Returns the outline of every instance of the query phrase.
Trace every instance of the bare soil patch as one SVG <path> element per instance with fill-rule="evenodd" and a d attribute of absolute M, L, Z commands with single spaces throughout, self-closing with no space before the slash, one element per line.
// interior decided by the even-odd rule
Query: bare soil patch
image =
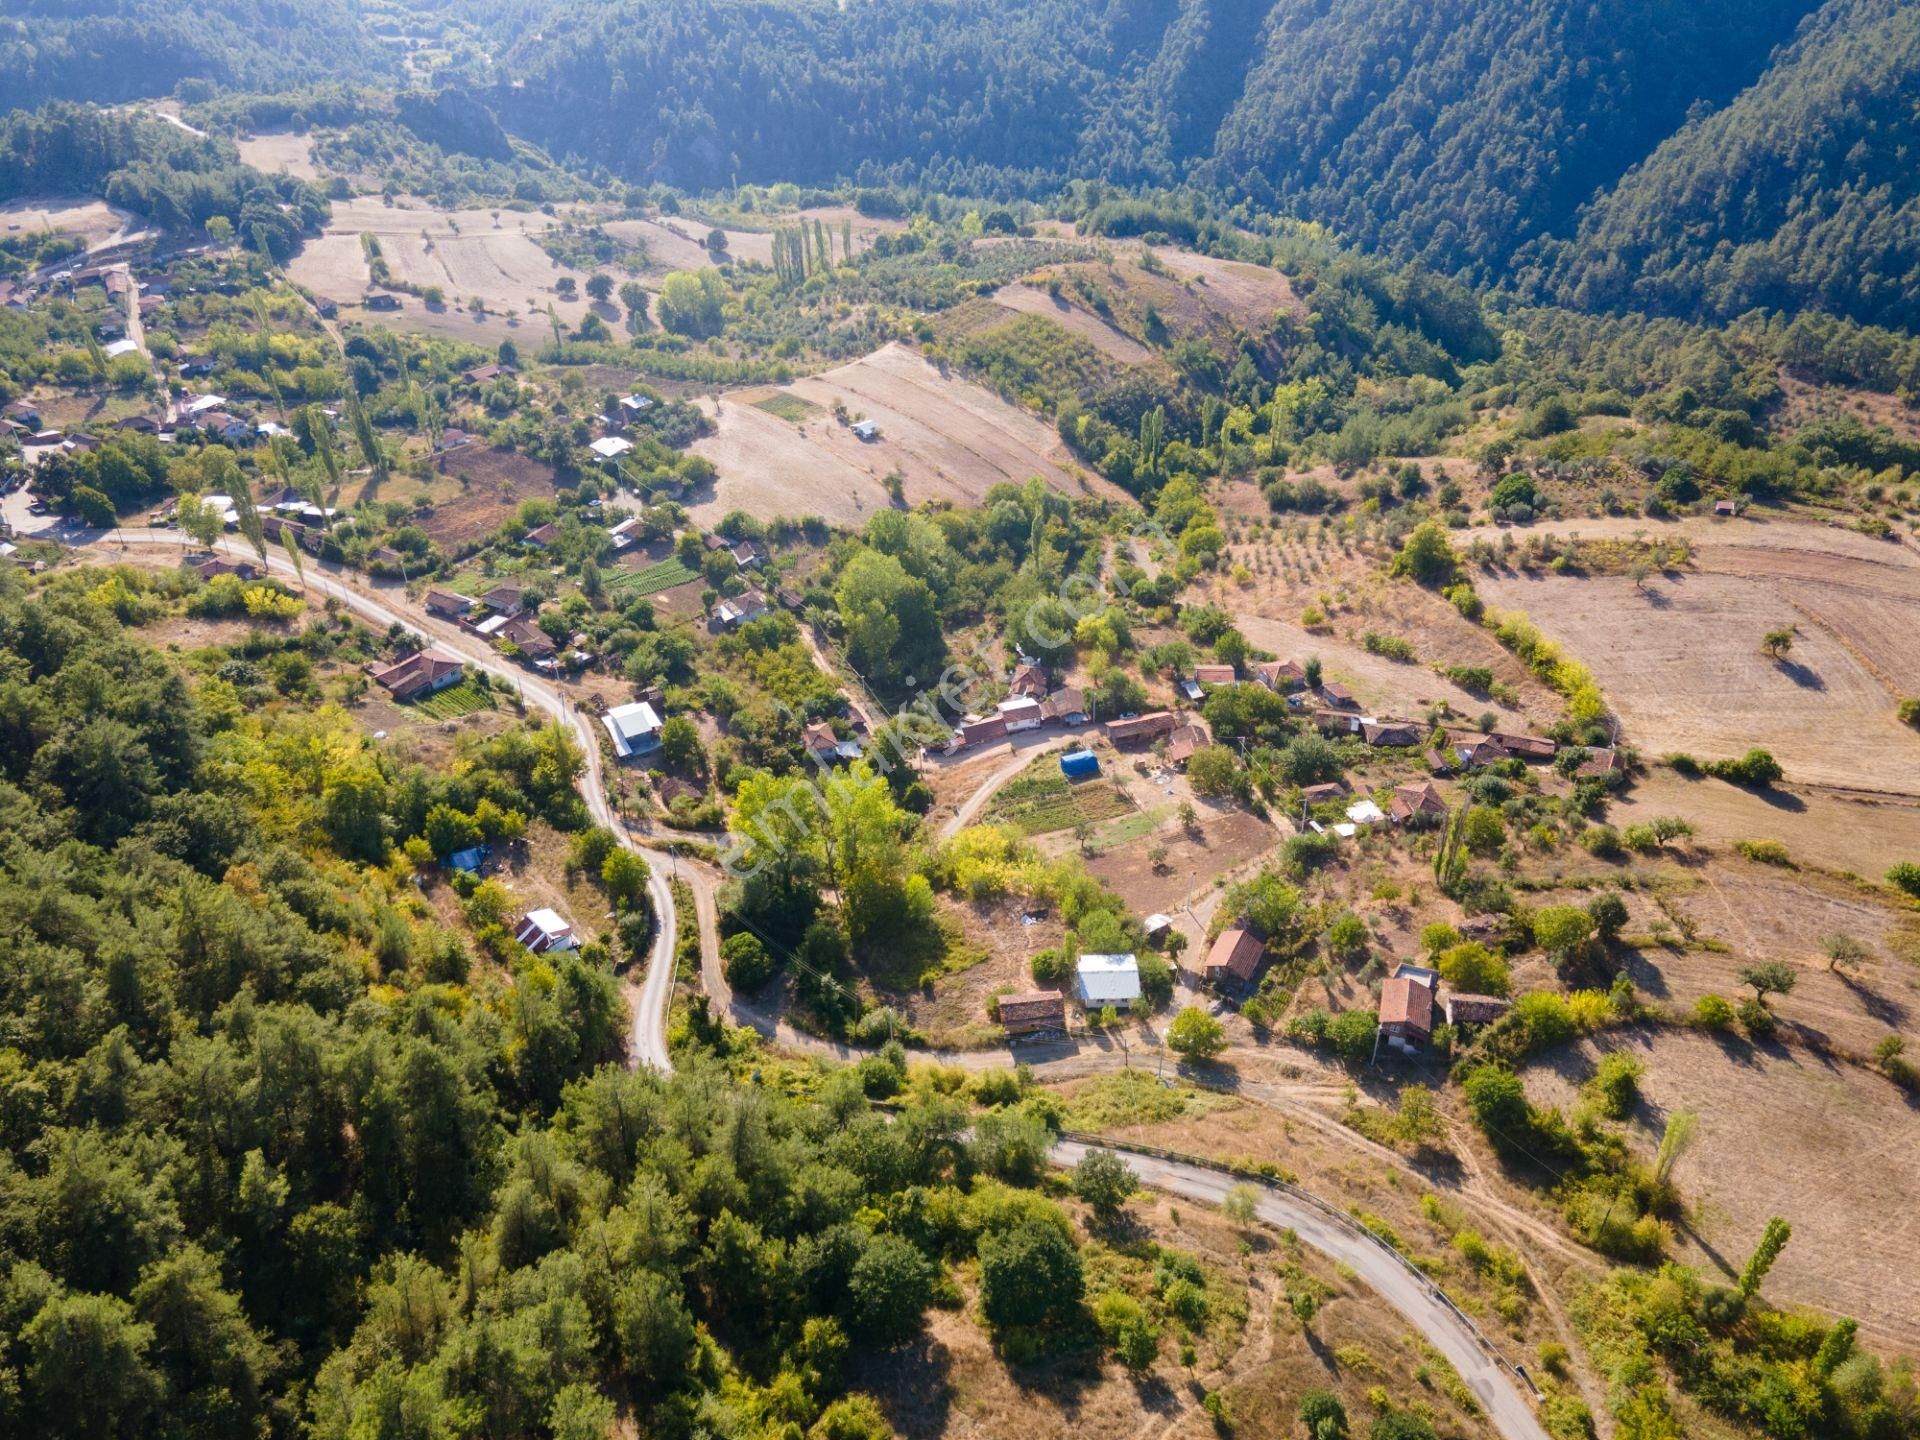
<path fill-rule="evenodd" d="M 1201 808 L 1195 830 L 1187 831 L 1173 814 L 1167 814 L 1152 832 L 1096 855 L 1086 863 L 1091 872 L 1128 901 L 1130 907 L 1140 915 L 1170 910 L 1220 877 L 1270 852 L 1282 838 L 1270 823 L 1237 808 L 1209 813 Z M 1163 865 L 1155 867 L 1149 853 L 1161 845 L 1168 851 Z"/>
<path fill-rule="evenodd" d="M 236 144 L 243 162 L 265 173 L 278 173 L 309 181 L 316 181 L 320 177 L 313 153 L 313 138 L 310 133 L 274 132 L 254 135 L 238 140 Z"/>
<path fill-rule="evenodd" d="M 889 473 L 901 473 L 908 505 L 942 498 L 963 505 L 977 505 L 993 485 L 1039 477 L 1065 494 L 1095 493 L 1123 499 L 1115 486 L 1072 469 L 1064 447 L 1050 428 L 968 380 L 940 371 L 906 347 L 894 343 L 860 360 L 775 390 L 750 391 L 704 406 L 717 428 L 692 446 L 721 470 L 714 492 L 691 507 L 693 517 L 706 524 L 737 508 L 762 517 L 819 515 L 833 523 L 857 527 L 874 511 L 894 505 L 883 481 Z M 876 421 L 879 438 L 865 443 L 829 415 L 797 425 L 763 408 L 772 395 L 791 393 L 829 412 L 837 401 L 851 414 Z"/>
<path fill-rule="evenodd" d="M 1124 364 L 1145 364 L 1154 359 L 1154 352 L 1134 338 L 1101 318 L 1063 298 L 1057 299 L 1044 290 L 1026 285 L 1007 285 L 995 292 L 993 299 L 998 306 L 1013 312 L 1041 316 L 1091 344 L 1102 353 Z"/>
<path fill-rule="evenodd" d="M 436 481 L 432 511 L 416 522 L 440 546 L 451 549 L 476 541 L 491 533 L 527 499 L 552 497 L 556 492 L 555 473 L 549 465 L 518 452 L 477 445 L 462 448 L 445 458 L 444 486 Z"/>
<path fill-rule="evenodd" d="M 1920 734 L 1896 719 L 1897 686 L 1920 671 L 1920 564 L 1883 543 L 1879 563 L 1803 549 L 1782 553 L 1745 545 L 1703 547 L 1696 570 L 1656 580 L 1642 596 L 1625 576 L 1487 576 L 1478 584 L 1492 605 L 1525 611 L 1543 631 L 1588 665 L 1634 741 L 1651 752 L 1687 751 L 1708 758 L 1736 756 L 1757 745 L 1775 754 L 1791 780 L 1920 794 Z M 1788 658 L 1777 663 L 1758 650 L 1763 634 L 1790 623 L 1800 631 Z"/>
<path fill-rule="evenodd" d="M 104 244 L 135 223 L 135 216 L 99 200 L 82 197 L 47 197 L 15 201 L 0 206 L 0 233 L 15 235 L 50 230 L 77 235 L 90 249 Z"/>
<path fill-rule="evenodd" d="M 1846 1064 L 1827 1062 L 1801 1049 L 1754 1048 L 1736 1040 L 1664 1031 L 1607 1037 L 1606 1048 L 1626 1049 L 1643 1060 L 1642 1101 L 1631 1123 L 1637 1149 L 1650 1161 L 1667 1114 L 1683 1107 L 1701 1116 L 1696 1142 L 1677 1165 L 1674 1178 L 1691 1207 L 1691 1223 L 1679 1234 L 1683 1258 L 1729 1277 L 1737 1275 L 1771 1214 L 1788 1218 L 1795 1233 L 1765 1282 L 1767 1296 L 1855 1316 L 1876 1338 L 1908 1350 L 1920 1349 L 1920 1321 L 1907 1279 L 1920 1261 L 1920 1224 L 1909 1202 L 1920 1182 L 1914 1106 L 1888 1082 Z M 1533 1098 L 1571 1105 L 1574 1086 L 1590 1072 L 1600 1048 L 1585 1043 L 1528 1072 Z"/>
<path fill-rule="evenodd" d="M 1183 278 L 1203 284 L 1210 306 L 1225 313 L 1247 329 L 1264 329 L 1279 312 L 1303 319 L 1308 311 L 1283 273 L 1265 267 L 1212 257 L 1177 248 L 1156 248 L 1153 253 L 1163 265 Z"/>

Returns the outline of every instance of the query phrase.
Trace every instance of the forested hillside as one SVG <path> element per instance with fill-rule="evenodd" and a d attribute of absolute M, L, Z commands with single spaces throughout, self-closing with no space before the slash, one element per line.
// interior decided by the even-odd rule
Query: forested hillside
<path fill-rule="evenodd" d="M 316 659 L 368 653 L 345 621 L 262 628 L 187 679 L 138 627 L 238 595 L 182 577 L 75 567 L 30 594 L 13 568 L 0 571 L 0 1132 L 0 1434 L 198 1440 L 302 1434 L 325 1440 L 389 1436 L 604 1437 L 619 1405 L 649 1435 L 796 1435 L 823 1414 L 831 1436 L 890 1433 L 842 1390 L 849 1340 L 884 1346 L 917 1330 L 944 1262 L 1006 1250 L 1000 1292 L 986 1303 L 1003 1330 L 1078 1312 L 1080 1267 L 1062 1210 L 999 1182 L 1033 1183 L 1043 1167 L 1046 1124 L 1013 1110 L 970 1123 L 957 1100 L 910 1106 L 897 1125 L 866 1109 L 865 1092 L 899 1085 L 898 1051 L 841 1071 L 804 1104 L 730 1081 L 694 1039 L 677 1079 L 631 1074 L 619 1063 L 626 1024 L 606 942 L 535 958 L 506 939 L 497 913 L 476 935 L 497 957 L 485 965 L 417 893 L 395 842 L 471 812 L 579 829 L 585 814 L 571 784 L 584 761 L 563 730 L 511 731 L 467 747 L 450 774 L 393 762 L 339 708 L 306 704 L 300 690 Z M 645 953 L 649 917 L 632 910 L 618 927 L 620 954 Z M 491 881 L 473 889 L 469 915 L 502 902 Z M 1040 1294 L 1026 1277 L 1035 1256 L 1054 1262 Z"/>
<path fill-rule="evenodd" d="M 186 0 L 0 0 L 0 73 L 6 76 L 7 104 L 27 107 L 52 98 L 110 103 L 166 94 L 185 79 L 254 89 L 292 85 L 327 76 L 353 75 L 365 80 L 394 71 L 392 54 L 375 43 L 362 24 L 359 8 L 334 0 L 222 0 L 218 5 Z"/>
<path fill-rule="evenodd" d="M 1728 107 L 1688 125 L 1592 209 L 1551 273 L 1560 299 L 1588 308 L 1628 306 L 1729 317 L 1755 307 L 1812 307 L 1910 328 L 1920 323 L 1920 18 L 1920 8 L 1900 0 L 1833 0 L 1761 80 Z"/>

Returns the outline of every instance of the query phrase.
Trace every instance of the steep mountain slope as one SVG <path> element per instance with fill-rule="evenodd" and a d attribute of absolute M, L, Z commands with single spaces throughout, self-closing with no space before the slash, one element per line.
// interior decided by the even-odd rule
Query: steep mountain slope
<path fill-rule="evenodd" d="M 1731 317 L 1753 307 L 1815 307 L 1879 323 L 1920 326 L 1920 8 L 1904 0 L 1832 0 L 1756 84 L 1726 108 L 1687 125 L 1591 209 L 1572 244 L 1555 252 L 1549 278 L 1558 297 L 1584 307 L 1631 307 Z"/>
<path fill-rule="evenodd" d="M 1211 147 L 1215 182 L 1337 227 L 1356 242 L 1450 270 L 1494 271 L 1530 236 L 1564 229 L 1578 206 L 1651 151 L 1699 101 L 1722 102 L 1751 80 L 1809 7 L 1804 0 L 1620 0 L 1605 5 L 1513 0 L 1284 0 L 1271 11 L 1258 64 Z"/>
<path fill-rule="evenodd" d="M 54 98 L 108 103 L 167 94 L 186 79 L 247 88 L 270 88 L 350 75 L 369 82 L 395 73 L 393 56 L 366 31 L 359 8 L 336 0 L 219 0 L 218 5 L 189 0 L 0 0 L 0 73 L 7 77 L 5 105 L 29 107 Z"/>

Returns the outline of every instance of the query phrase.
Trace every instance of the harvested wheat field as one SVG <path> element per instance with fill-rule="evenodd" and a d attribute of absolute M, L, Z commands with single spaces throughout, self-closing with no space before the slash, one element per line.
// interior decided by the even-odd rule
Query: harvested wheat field
<path fill-rule="evenodd" d="M 1920 860 L 1920 799 L 1894 794 L 1872 794 L 1786 785 L 1763 792 L 1747 790 L 1714 780 L 1690 780 L 1662 767 L 1637 776 L 1632 787 L 1612 805 L 1609 820 L 1623 826 L 1663 815 L 1678 815 L 1694 825 L 1698 841 L 1718 851 L 1742 840 L 1775 840 L 1785 845 L 1796 862 L 1879 879 L 1896 860 Z"/>
<path fill-rule="evenodd" d="M 1651 1002 L 1685 1015 L 1707 993 L 1738 1001 L 1752 994 L 1738 973 L 1757 962 L 1783 962 L 1793 969 L 1797 983 L 1790 994 L 1770 998 L 1784 1038 L 1865 1060 L 1888 1033 L 1901 1033 L 1920 1046 L 1920 915 L 1887 893 L 1836 876 L 1759 864 L 1718 854 L 1708 863 L 1640 868 L 1634 885 L 1619 892 L 1630 914 L 1619 956 L 1637 991 Z M 1586 887 L 1534 892 L 1536 904 L 1584 904 L 1594 892 Z M 1860 958 L 1832 968 L 1827 943 L 1842 934 L 1861 946 Z M 1536 979 L 1550 985 L 1556 978 L 1543 968 Z"/>
<path fill-rule="evenodd" d="M 1791 781 L 1920 795 L 1920 734 L 1896 719 L 1896 702 L 1920 683 L 1920 559 L 1892 545 L 1852 537 L 1828 550 L 1816 542 L 1844 534 L 1791 526 L 1743 527 L 1763 539 L 1703 539 L 1693 569 L 1653 580 L 1643 596 L 1625 576 L 1484 576 L 1476 583 L 1492 605 L 1525 611 L 1541 630 L 1589 666 L 1633 741 L 1650 753 L 1685 751 L 1707 759 L 1737 756 L 1758 745 L 1774 753 Z M 1798 627 L 1790 654 L 1777 661 L 1760 652 L 1761 636 L 1786 624 Z"/>
<path fill-rule="evenodd" d="M 1178 276 L 1202 286 L 1209 305 L 1248 328 L 1260 330 L 1269 327 L 1277 313 L 1303 319 L 1308 311 L 1283 273 L 1263 266 L 1217 258 L 1178 248 L 1164 247 L 1152 251 L 1159 261 Z"/>
<path fill-rule="evenodd" d="M 992 298 L 996 305 L 1017 313 L 1037 315 L 1049 320 L 1111 358 L 1125 364 L 1145 364 L 1153 359 L 1153 352 L 1134 338 L 1097 316 L 1072 304 L 1064 298 L 1056 299 L 1043 289 L 1017 284 L 1001 287 Z"/>
<path fill-rule="evenodd" d="M 319 173 L 314 157 L 312 135 L 307 133 L 274 132 L 248 136 L 236 142 L 242 162 L 266 173 L 284 174 L 308 181 L 318 180 Z"/>
<path fill-rule="evenodd" d="M 697 269 L 717 265 L 723 260 L 752 261 L 771 265 L 772 238 L 769 232 L 722 229 L 727 238 L 727 250 L 717 255 L 706 247 L 706 239 L 715 227 L 684 216 L 607 220 L 601 227 L 616 238 L 645 246 L 648 273 L 657 276 L 673 270 Z"/>
<path fill-rule="evenodd" d="M 702 406 L 715 421 L 715 431 L 691 447 L 716 464 L 721 474 L 713 494 L 691 508 L 695 519 L 707 524 L 735 508 L 761 517 L 818 515 L 836 524 L 858 527 L 875 511 L 893 506 L 884 477 L 899 472 L 909 506 L 940 499 L 975 506 L 995 484 L 1039 477 L 1066 494 L 1091 493 L 1124 500 L 1124 491 L 1097 477 L 1068 471 L 1069 456 L 1053 429 L 971 382 L 937 369 L 911 350 L 894 343 L 862 359 L 775 390 L 744 391 Z M 796 425 L 761 407 L 768 398 L 781 393 L 795 395 L 827 412 L 839 401 L 850 415 L 877 421 L 880 437 L 865 443 L 828 413 Z"/>
<path fill-rule="evenodd" d="M 370 285 L 362 235 L 375 235 L 396 284 L 420 288 L 439 287 L 445 294 L 446 310 L 432 317 L 419 300 L 408 296 L 393 322 L 493 344 L 510 330 L 503 316 L 512 313 L 544 327 L 549 303 L 566 326 L 578 326 L 590 308 L 579 289 L 574 300 L 560 300 L 554 288 L 564 275 L 583 287 L 587 274 L 555 262 L 539 247 L 538 238 L 553 222 L 546 215 L 501 211 L 437 211 L 417 202 L 386 203 L 365 197 L 336 204 L 324 235 L 308 243 L 288 268 L 292 279 L 311 290 L 351 306 Z M 465 309 L 476 298 L 488 308 L 489 319 L 476 323 Z"/>
<path fill-rule="evenodd" d="M 135 223 L 137 217 L 97 199 L 44 197 L 22 200 L 0 205 L 0 235 L 17 236 L 43 231 L 63 232 L 77 236 L 91 249 L 108 243 Z"/>
<path fill-rule="evenodd" d="M 1910 1201 L 1920 1184 L 1920 1124 L 1913 1106 L 1889 1081 L 1855 1067 L 1777 1045 L 1759 1048 L 1733 1037 L 1658 1030 L 1609 1037 L 1602 1048 L 1585 1042 L 1528 1071 L 1529 1096 L 1569 1108 L 1602 1049 L 1623 1049 L 1642 1059 L 1641 1099 L 1630 1125 L 1641 1158 L 1650 1161 L 1668 1114 L 1682 1108 L 1699 1115 L 1697 1138 L 1675 1169 L 1675 1180 L 1689 1207 L 1689 1223 L 1678 1232 L 1680 1257 L 1730 1281 L 1746 1261 L 1770 1216 L 1781 1215 L 1794 1226 L 1793 1236 L 1765 1282 L 1767 1297 L 1850 1315 L 1878 1342 L 1920 1352 L 1920 1320 L 1904 1281 L 1920 1263 L 1920 1218 Z"/>

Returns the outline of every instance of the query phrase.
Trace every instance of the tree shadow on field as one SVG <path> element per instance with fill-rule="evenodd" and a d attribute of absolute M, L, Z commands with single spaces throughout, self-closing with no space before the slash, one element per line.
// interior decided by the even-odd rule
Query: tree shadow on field
<path fill-rule="evenodd" d="M 951 1378 L 952 1358 L 947 1345 L 924 1331 L 908 1343 L 873 1356 L 858 1367 L 891 1425 L 901 1434 L 942 1434 L 948 1427 L 955 1391 Z"/>
<path fill-rule="evenodd" d="M 1777 663 L 1777 668 L 1798 687 L 1815 691 L 1824 691 L 1826 687 L 1823 678 L 1808 666 L 1792 660 L 1782 660 Z"/>
<path fill-rule="evenodd" d="M 1742 787 L 1771 808 L 1797 814 L 1805 812 L 1808 808 L 1805 801 L 1791 792 L 1769 786 L 1767 787 Z"/>
<path fill-rule="evenodd" d="M 1902 1028 L 1911 1014 L 1908 1008 L 1892 998 L 1870 988 L 1853 975 L 1836 968 L 1831 972 L 1843 987 L 1853 994 L 1870 1018 L 1892 1029 Z"/>

